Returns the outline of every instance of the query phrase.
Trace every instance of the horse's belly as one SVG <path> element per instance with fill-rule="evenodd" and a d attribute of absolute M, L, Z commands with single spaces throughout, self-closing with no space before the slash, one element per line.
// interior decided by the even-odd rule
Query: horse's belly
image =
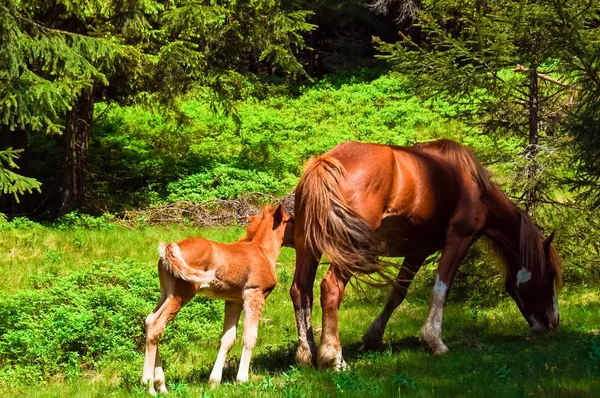
<path fill-rule="evenodd" d="M 430 223 L 415 224 L 405 217 L 401 216 L 390 216 L 383 219 L 380 226 L 376 232 L 385 243 L 383 255 L 391 257 L 402 257 L 420 254 L 429 254 L 442 248 L 444 238 L 444 229 L 436 226 Z"/>

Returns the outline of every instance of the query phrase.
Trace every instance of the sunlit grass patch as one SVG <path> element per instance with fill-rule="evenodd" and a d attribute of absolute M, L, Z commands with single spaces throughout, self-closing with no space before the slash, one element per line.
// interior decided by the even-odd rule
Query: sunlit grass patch
<path fill-rule="evenodd" d="M 507 396 L 597 396 L 600 386 L 600 288 L 566 286 L 560 293 L 561 325 L 556 331 L 543 335 L 532 335 L 513 301 L 506 294 L 472 300 L 462 294 L 451 295 L 444 316 L 443 337 L 451 352 L 442 357 L 433 357 L 422 348 L 417 336 L 427 313 L 435 266 L 424 268 L 415 279 L 406 299 L 392 317 L 386 330 L 382 352 L 358 353 L 363 333 L 383 307 L 389 289 L 348 288 L 340 310 L 340 334 L 349 371 L 342 373 L 295 366 L 296 326 L 289 290 L 294 274 L 294 250 L 284 248 L 277 264 L 278 285 L 268 299 L 259 328 L 258 341 L 251 364 L 250 382 L 242 386 L 234 383 L 241 350 L 240 332 L 224 373 L 224 385 L 211 390 L 207 382 L 219 345 L 223 304 L 199 297 L 189 303 L 166 329 L 160 347 L 171 397 L 304 397 L 337 396 L 352 397 Z M 236 240 L 243 232 L 241 228 L 202 229 L 174 226 L 145 228 L 136 231 L 125 228 L 63 230 L 51 228 L 3 232 L 0 246 L 14 256 L 0 260 L 1 291 L 0 300 L 0 395 L 9 396 L 56 397 L 143 397 L 146 393 L 140 386 L 144 339 L 143 320 L 158 300 L 157 243 L 200 235 L 219 241 Z M 314 288 L 315 300 L 313 323 L 317 339 L 320 335 L 319 282 L 328 268 L 321 265 Z"/>

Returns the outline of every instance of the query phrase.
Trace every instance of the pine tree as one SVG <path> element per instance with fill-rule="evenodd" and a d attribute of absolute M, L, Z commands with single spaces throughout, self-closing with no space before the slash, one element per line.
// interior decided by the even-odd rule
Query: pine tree
<path fill-rule="evenodd" d="M 84 199 L 86 150 L 92 124 L 94 102 L 99 99 L 111 101 L 134 101 L 143 98 L 156 98 L 167 108 L 176 106 L 176 99 L 206 86 L 216 99 L 215 103 L 230 109 L 234 100 L 241 97 L 257 79 L 256 73 L 249 72 L 248 62 L 260 62 L 295 76 L 304 72 L 302 66 L 295 58 L 294 53 L 304 47 L 302 33 L 313 27 L 304 21 L 309 13 L 301 11 L 282 11 L 278 0 L 224 0 L 206 1 L 112 0 L 100 2 L 89 0 L 33 1 L 1 0 L 0 12 L 0 126 L 10 130 L 39 131 L 62 136 L 64 148 L 62 191 L 59 214 L 81 206 Z"/>
<path fill-rule="evenodd" d="M 574 47 L 565 38 L 569 30 L 573 36 L 576 29 L 585 29 L 598 7 L 598 3 L 589 1 L 535 0 L 518 1 L 503 0 L 485 1 L 474 0 L 424 1 L 417 20 L 424 36 L 421 45 L 408 38 L 398 43 L 391 44 L 378 41 L 379 48 L 396 68 L 411 75 L 418 84 L 422 93 L 431 96 L 442 96 L 448 100 L 462 105 L 459 116 L 471 123 L 479 125 L 488 134 L 496 132 L 527 137 L 528 144 L 524 152 L 527 162 L 523 200 L 529 212 L 539 200 L 540 179 L 536 159 L 541 147 L 541 141 L 554 134 L 559 125 L 555 116 L 569 112 L 567 98 L 572 96 L 580 81 L 566 66 L 565 60 L 573 55 Z M 571 17 L 561 19 L 560 12 Z M 562 74 L 560 79 L 554 78 L 555 74 Z"/>

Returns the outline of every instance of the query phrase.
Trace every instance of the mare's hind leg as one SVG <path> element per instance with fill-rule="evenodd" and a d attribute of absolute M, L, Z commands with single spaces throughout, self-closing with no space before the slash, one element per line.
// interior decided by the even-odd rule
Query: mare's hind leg
<path fill-rule="evenodd" d="M 332 264 L 321 283 L 321 303 L 323 314 L 321 342 L 318 352 L 317 362 L 320 367 L 327 368 L 331 367 L 336 370 L 343 370 L 347 367 L 342 355 L 342 349 L 339 335 L 338 312 L 343 296 L 346 284 L 349 278 L 342 275 L 336 267 Z"/>
<path fill-rule="evenodd" d="M 221 344 L 219 352 L 209 379 L 210 385 L 216 385 L 220 383 L 222 378 L 222 373 L 226 358 L 236 339 L 236 331 L 242 309 L 242 305 L 228 301 L 225 301 L 225 312 L 223 332 L 221 340 Z"/>
<path fill-rule="evenodd" d="M 445 354 L 448 350 L 441 337 L 442 331 L 443 308 L 446 300 L 449 288 L 460 264 L 464 258 L 469 248 L 474 240 L 473 236 L 464 237 L 449 234 L 439 262 L 438 271 L 434 287 L 427 319 L 421 330 L 420 334 L 422 342 L 426 348 L 430 350 L 434 355 L 440 355 Z"/>
<path fill-rule="evenodd" d="M 387 324 L 394 310 L 403 302 L 410 284 L 427 257 L 425 254 L 421 256 L 413 256 L 405 258 L 397 277 L 396 282 L 381 313 L 373 322 L 363 336 L 363 343 L 359 350 L 363 352 L 380 348 L 383 344 L 383 335 Z"/>
<path fill-rule="evenodd" d="M 244 315 L 243 347 L 237 377 L 237 381 L 241 383 L 248 381 L 250 360 L 252 351 L 256 343 L 258 326 L 264 305 L 266 296 L 264 292 L 258 289 L 253 289 L 244 293 Z"/>
<path fill-rule="evenodd" d="M 294 279 L 290 290 L 290 294 L 294 307 L 298 336 L 298 345 L 296 355 L 296 362 L 301 365 L 311 365 L 315 359 L 317 351 L 311 321 L 311 311 L 313 303 L 313 288 L 316 272 L 320 258 L 316 258 L 309 250 L 300 245 L 304 238 L 295 238 L 296 246 L 296 265 Z"/>

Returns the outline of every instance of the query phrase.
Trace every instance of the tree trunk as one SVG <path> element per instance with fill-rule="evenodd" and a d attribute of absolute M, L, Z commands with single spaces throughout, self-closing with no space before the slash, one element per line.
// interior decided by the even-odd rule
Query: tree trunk
<path fill-rule="evenodd" d="M 62 189 L 62 200 L 59 212 L 59 216 L 69 212 L 80 207 L 84 200 L 85 164 L 85 158 L 92 121 L 93 113 L 93 87 L 83 91 L 74 104 L 71 110 L 67 112 L 65 120 L 66 126 L 63 138 L 65 155 L 64 159 Z"/>
<path fill-rule="evenodd" d="M 528 103 L 529 115 L 529 143 L 526 152 L 527 165 L 526 170 L 526 181 L 527 185 L 525 195 L 525 204 L 526 210 L 531 216 L 537 200 L 537 181 L 538 167 L 535 159 L 538 151 L 539 133 L 539 123 L 538 70 L 537 56 L 534 55 L 529 70 L 529 99 Z"/>

